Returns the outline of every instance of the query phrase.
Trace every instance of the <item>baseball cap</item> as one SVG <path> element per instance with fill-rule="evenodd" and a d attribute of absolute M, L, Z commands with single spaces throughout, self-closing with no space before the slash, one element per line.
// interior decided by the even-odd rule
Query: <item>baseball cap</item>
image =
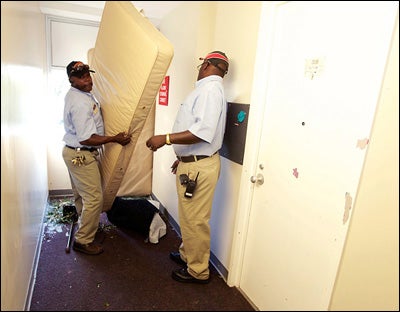
<path fill-rule="evenodd" d="M 229 62 L 229 60 L 224 52 L 218 51 L 214 51 L 209 53 L 204 58 L 200 57 L 199 60 L 203 60 L 204 62 L 208 61 L 220 70 L 225 74 L 229 73 L 228 72 Z M 226 70 L 218 65 L 219 62 L 220 64 L 220 61 L 224 62 L 226 65 Z"/>
<path fill-rule="evenodd" d="M 218 51 L 214 51 L 209 53 L 208 53 L 205 58 L 198 58 L 201 60 L 218 59 L 225 61 L 229 66 L 229 61 L 225 53 Z"/>

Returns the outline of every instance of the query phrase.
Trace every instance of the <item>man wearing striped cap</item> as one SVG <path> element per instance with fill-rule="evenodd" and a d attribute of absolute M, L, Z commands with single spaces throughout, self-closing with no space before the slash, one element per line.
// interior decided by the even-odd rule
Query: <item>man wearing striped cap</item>
<path fill-rule="evenodd" d="M 195 88 L 186 98 L 180 107 L 171 133 L 153 136 L 146 141 L 147 147 L 154 152 L 159 148 L 165 145 L 172 145 L 178 159 L 171 165 L 172 173 L 176 174 L 176 184 L 178 199 L 179 224 L 182 238 L 182 242 L 178 251 L 170 253 L 170 258 L 182 266 L 182 268 L 172 271 L 172 278 L 180 282 L 205 284 L 210 281 L 209 261 L 210 257 L 210 221 L 214 193 L 220 173 L 220 157 L 218 152 L 222 146 L 224 136 L 227 112 L 227 101 L 224 94 L 223 77 L 228 73 L 229 61 L 224 52 L 214 51 L 199 59 L 203 61 L 198 67 L 199 71 Z"/>

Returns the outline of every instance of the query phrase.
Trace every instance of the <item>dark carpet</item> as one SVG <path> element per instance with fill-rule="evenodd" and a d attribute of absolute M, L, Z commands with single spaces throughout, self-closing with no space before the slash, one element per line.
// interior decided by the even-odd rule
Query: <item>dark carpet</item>
<path fill-rule="evenodd" d="M 53 226 L 49 230 L 50 225 L 45 226 L 42 245 L 30 307 L 30 311 L 255 311 L 235 286 L 230 288 L 215 269 L 211 267 L 211 280 L 209 284 L 201 284 L 181 283 L 172 279 L 171 274 L 172 270 L 181 268 L 169 258 L 170 251 L 177 251 L 180 243 L 180 237 L 163 216 L 167 224 L 167 234 L 156 244 L 149 243 L 144 235 L 131 229 L 119 228 L 109 222 L 106 213 L 102 213 L 101 220 L 104 236 L 103 246 L 105 250 L 102 254 L 95 256 L 87 255 L 74 251 L 71 246 L 71 253 L 66 253 L 65 249 L 67 244 L 70 225 L 64 224 Z"/>

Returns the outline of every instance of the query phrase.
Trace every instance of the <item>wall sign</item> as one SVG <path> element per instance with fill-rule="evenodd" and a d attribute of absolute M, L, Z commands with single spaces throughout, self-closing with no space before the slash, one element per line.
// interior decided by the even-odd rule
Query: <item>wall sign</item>
<path fill-rule="evenodd" d="M 163 105 L 168 106 L 168 102 L 169 86 L 169 76 L 165 76 L 160 88 L 159 93 L 159 105 Z"/>

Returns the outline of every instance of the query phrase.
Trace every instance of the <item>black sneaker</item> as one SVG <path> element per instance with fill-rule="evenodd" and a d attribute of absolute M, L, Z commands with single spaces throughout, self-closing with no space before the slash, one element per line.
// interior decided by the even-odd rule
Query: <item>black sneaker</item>
<path fill-rule="evenodd" d="M 177 281 L 187 283 L 193 283 L 206 284 L 210 282 L 210 277 L 207 279 L 198 279 L 194 277 L 188 273 L 187 268 L 182 268 L 172 272 L 172 278 Z"/>

